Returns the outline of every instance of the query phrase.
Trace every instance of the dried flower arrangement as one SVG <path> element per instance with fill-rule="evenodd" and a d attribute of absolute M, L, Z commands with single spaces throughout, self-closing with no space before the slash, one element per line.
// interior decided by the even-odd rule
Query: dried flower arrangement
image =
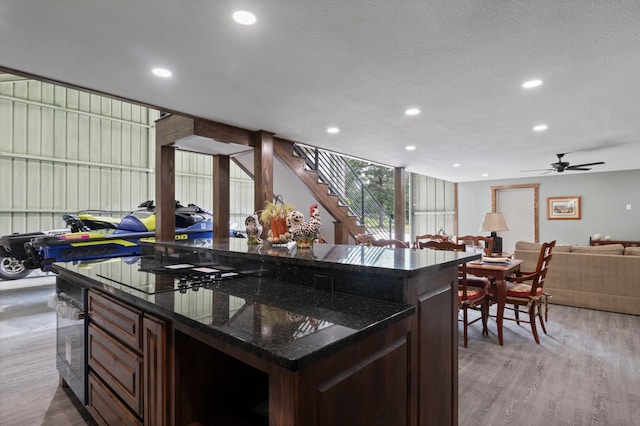
<path fill-rule="evenodd" d="M 276 244 L 281 243 L 288 243 L 291 239 L 291 235 L 288 230 L 287 223 L 287 215 L 296 208 L 289 203 L 285 203 L 280 195 L 276 195 L 274 202 L 266 202 L 265 206 L 260 215 L 260 219 L 263 223 L 268 224 L 270 228 L 267 233 L 267 240 L 272 243 Z"/>

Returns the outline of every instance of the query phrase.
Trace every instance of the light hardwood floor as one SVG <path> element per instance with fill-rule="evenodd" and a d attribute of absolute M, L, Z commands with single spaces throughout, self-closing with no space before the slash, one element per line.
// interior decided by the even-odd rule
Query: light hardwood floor
<path fill-rule="evenodd" d="M 600 425 L 625 426 L 640 425 L 640 316 L 619 314 L 555 305 L 551 305 L 547 327 L 548 335 L 540 334 L 541 345 L 535 343 L 528 324 L 506 323 L 504 333 L 504 348 L 497 344 L 495 321 L 489 322 L 490 336 L 482 336 L 479 327 L 475 327 L 467 348 L 459 347 L 459 413 L 461 426 L 476 425 Z"/>
<path fill-rule="evenodd" d="M 567 425 L 600 425 L 623 426 L 640 425 L 640 317 L 552 305 L 548 326 L 549 335 L 541 334 L 541 345 L 534 344 L 528 325 L 505 324 L 505 347 L 498 346 L 494 321 L 489 322 L 490 336 L 482 336 L 479 327 L 470 327 L 469 348 L 459 347 L 459 424 L 489 426 L 501 425 L 544 426 Z M 59 387 L 55 361 L 55 315 L 44 308 L 48 295 L 54 291 L 52 282 L 36 281 L 34 286 L 3 287 L 4 281 L 0 281 L 0 425 L 94 425 L 88 414 L 68 390 Z"/>
<path fill-rule="evenodd" d="M 55 362 L 56 358 L 55 351 L 55 313 L 46 306 L 48 298 L 54 291 L 54 277 L 36 276 L 37 277 L 14 281 L 0 281 L 0 426 L 26 426 L 41 425 L 62 426 L 91 425 L 95 424 L 87 411 L 75 397 L 71 391 L 60 387 Z"/>

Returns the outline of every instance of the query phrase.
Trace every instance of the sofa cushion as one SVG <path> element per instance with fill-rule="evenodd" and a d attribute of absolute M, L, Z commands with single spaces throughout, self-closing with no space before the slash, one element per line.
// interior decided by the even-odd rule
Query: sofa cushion
<path fill-rule="evenodd" d="M 535 251 L 539 252 L 541 248 L 542 244 L 538 243 L 521 241 L 516 242 L 516 249 L 519 250 L 524 250 Z"/>
<path fill-rule="evenodd" d="M 518 241 L 516 244 L 516 250 L 523 250 L 540 252 L 542 245 L 541 243 L 528 242 L 522 241 Z M 562 244 L 563 245 L 556 244 L 552 251 L 555 252 L 571 252 L 572 245 Z"/>
<path fill-rule="evenodd" d="M 594 246 L 580 246 L 576 245 L 572 246 L 571 252 L 574 253 L 597 254 L 614 255 L 624 255 L 624 246 L 621 244 L 606 244 L 608 245 Z"/>
<path fill-rule="evenodd" d="M 624 251 L 624 254 L 630 256 L 640 256 L 640 247 L 626 247 Z"/>

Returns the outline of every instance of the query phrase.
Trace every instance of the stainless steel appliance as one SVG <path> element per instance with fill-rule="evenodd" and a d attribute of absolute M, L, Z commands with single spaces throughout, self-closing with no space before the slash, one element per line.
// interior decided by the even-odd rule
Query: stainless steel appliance
<path fill-rule="evenodd" d="M 57 313 L 57 330 L 56 365 L 62 380 L 68 385 L 83 405 L 87 405 L 87 367 L 86 316 L 87 296 L 86 288 L 57 277 L 55 309 Z"/>

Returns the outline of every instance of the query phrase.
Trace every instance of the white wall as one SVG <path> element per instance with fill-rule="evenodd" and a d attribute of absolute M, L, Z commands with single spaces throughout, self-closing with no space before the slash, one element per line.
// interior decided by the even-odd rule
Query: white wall
<path fill-rule="evenodd" d="M 318 204 L 322 225 L 320 234 L 327 243 L 334 243 L 335 239 L 335 232 L 334 219 L 316 200 L 314 195 L 298 177 L 274 155 L 273 165 L 274 183 L 273 181 L 274 195 L 282 195 L 285 202 L 294 205 L 296 209 L 304 214 L 306 220 L 309 220 L 309 207 L 314 204 Z M 253 171 L 253 152 L 251 151 L 236 156 L 236 159 L 248 170 Z M 262 206 L 256 206 L 257 211 L 264 207 Z"/>
<path fill-rule="evenodd" d="M 565 173 L 539 177 L 495 181 L 467 182 L 458 184 L 459 234 L 478 234 L 483 217 L 485 212 L 491 211 L 491 187 L 504 185 L 539 184 L 539 241 L 557 240 L 558 244 L 588 244 L 590 236 L 596 233 L 610 236 L 614 239 L 640 241 L 640 170 L 627 171 L 580 174 Z M 581 196 L 582 220 L 547 220 L 546 206 L 548 197 L 561 197 L 564 196 Z M 626 204 L 631 204 L 631 210 L 626 210 Z"/>

